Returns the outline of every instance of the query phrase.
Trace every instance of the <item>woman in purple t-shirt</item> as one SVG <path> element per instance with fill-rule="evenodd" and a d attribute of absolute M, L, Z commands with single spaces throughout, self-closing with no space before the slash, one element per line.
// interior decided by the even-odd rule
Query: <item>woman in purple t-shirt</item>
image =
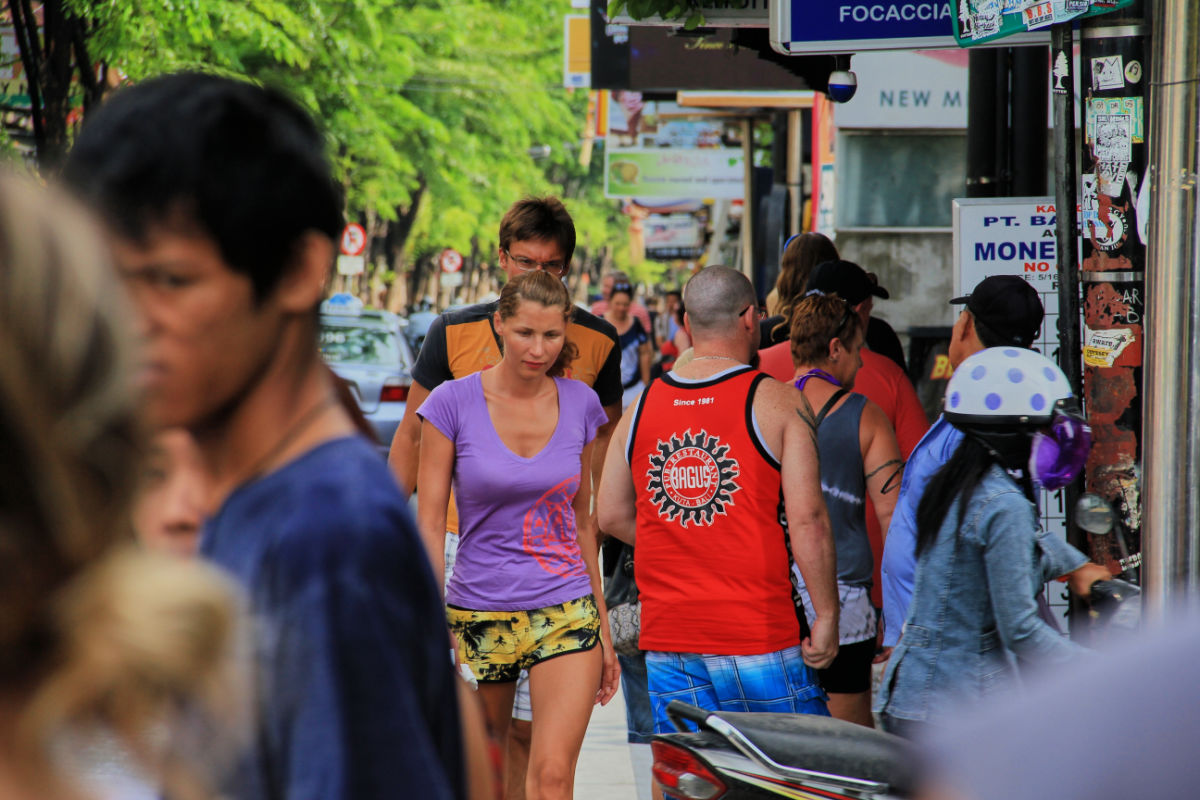
<path fill-rule="evenodd" d="M 611 646 L 597 563 L 597 533 L 590 509 L 590 466 L 594 437 L 607 418 L 592 388 L 562 376 L 577 350 L 565 337 L 572 305 L 561 280 L 535 269 L 507 283 L 492 322 L 503 347 L 503 358 L 494 368 L 437 386 L 419 409 L 423 420 L 418 484 L 419 522 L 431 554 L 442 554 L 447 502 L 453 484 L 460 522 L 460 541 L 455 566 L 446 588 L 447 613 L 459 660 L 473 670 L 493 735 L 504 742 L 519 671 L 529 669 L 533 723 L 526 786 L 529 798 L 571 797 L 575 765 L 593 705 L 608 702 L 616 691 L 619 671 Z"/>

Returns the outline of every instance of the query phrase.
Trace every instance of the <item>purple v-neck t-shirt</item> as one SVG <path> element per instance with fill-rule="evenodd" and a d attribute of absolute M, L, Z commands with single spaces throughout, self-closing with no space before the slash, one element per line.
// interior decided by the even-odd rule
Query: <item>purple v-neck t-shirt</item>
<path fill-rule="evenodd" d="M 595 391 L 580 381 L 556 377 L 559 413 L 556 429 L 542 451 L 530 458 L 519 457 L 503 443 L 490 418 L 479 372 L 435 387 L 420 409 L 419 414 L 454 442 L 456 455 L 453 484 L 460 522 L 460 540 L 453 573 L 445 591 L 447 604 L 472 610 L 531 610 L 570 601 L 591 593 L 590 580 L 578 545 L 573 501 L 579 486 L 582 451 L 607 419 Z"/>

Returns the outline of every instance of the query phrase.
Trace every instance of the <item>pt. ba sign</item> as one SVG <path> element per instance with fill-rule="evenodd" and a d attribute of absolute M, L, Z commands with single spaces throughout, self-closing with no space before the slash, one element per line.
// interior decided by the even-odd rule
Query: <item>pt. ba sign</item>
<path fill-rule="evenodd" d="M 784 54 L 850 53 L 871 50 L 896 50 L 953 48 L 957 46 L 953 32 L 952 3 L 945 0 L 780 0 L 771 4 L 770 38 L 773 49 Z M 1048 31 L 1040 31 L 1006 39 L 1004 45 L 1023 44 L 1043 44 L 1049 41 Z"/>

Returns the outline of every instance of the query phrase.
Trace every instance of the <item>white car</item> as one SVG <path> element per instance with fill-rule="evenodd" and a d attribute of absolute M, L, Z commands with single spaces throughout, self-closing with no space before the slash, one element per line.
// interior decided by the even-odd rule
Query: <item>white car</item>
<path fill-rule="evenodd" d="M 321 304 L 319 344 L 322 357 L 338 377 L 345 381 L 355 398 L 361 411 L 374 430 L 378 445 L 385 455 L 398 425 L 403 417 L 412 380 L 411 371 L 415 359 L 404 332 L 405 320 L 391 312 L 364 309 L 360 301 L 348 294 L 336 294 Z"/>

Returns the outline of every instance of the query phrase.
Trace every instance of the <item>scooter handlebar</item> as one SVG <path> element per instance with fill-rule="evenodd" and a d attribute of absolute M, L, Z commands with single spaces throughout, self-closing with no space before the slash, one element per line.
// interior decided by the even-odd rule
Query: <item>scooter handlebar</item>
<path fill-rule="evenodd" d="M 1140 626 L 1142 606 L 1139 587 L 1123 580 L 1115 579 L 1094 582 L 1091 587 L 1089 601 L 1089 616 L 1091 617 L 1093 630 L 1097 629 L 1112 632 L 1136 630 Z"/>
<path fill-rule="evenodd" d="M 686 733 L 687 729 L 681 721 L 691 721 L 703 730 L 707 718 L 712 712 L 679 700 L 672 700 L 668 703 L 666 711 L 668 717 L 679 731 Z"/>
<path fill-rule="evenodd" d="M 1090 591 L 1091 595 L 1091 602 L 1095 605 L 1117 605 L 1128 600 L 1139 596 L 1141 592 L 1139 587 L 1122 579 L 1114 578 L 1113 579 L 1097 581 L 1091 585 Z"/>

